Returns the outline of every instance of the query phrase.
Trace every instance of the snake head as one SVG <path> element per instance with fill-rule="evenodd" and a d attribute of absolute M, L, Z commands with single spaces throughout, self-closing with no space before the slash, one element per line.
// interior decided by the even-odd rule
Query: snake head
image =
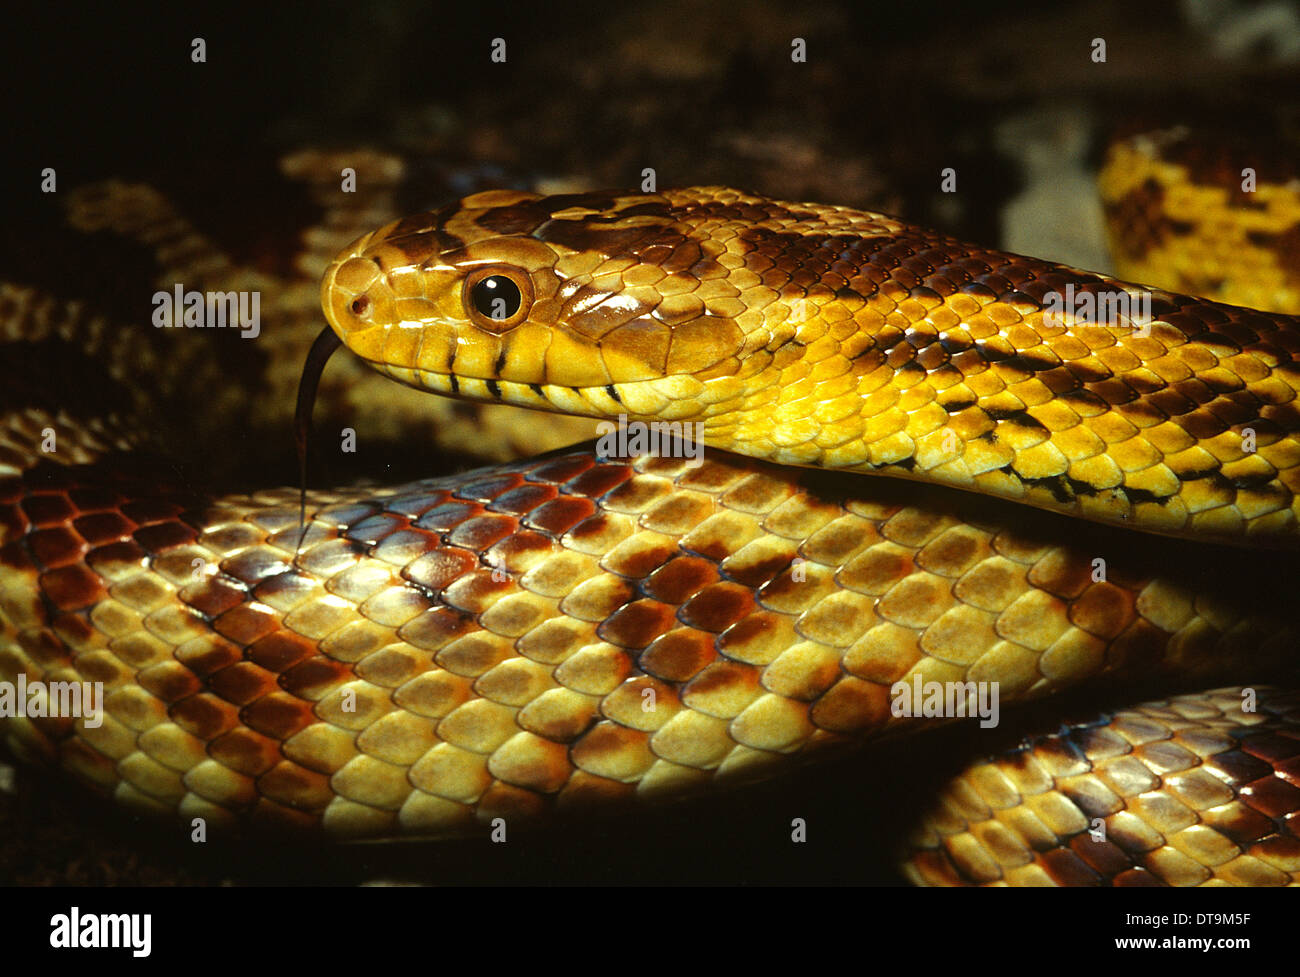
<path fill-rule="evenodd" d="M 353 353 L 404 384 L 463 397 L 598 416 L 698 416 L 736 395 L 727 391 L 772 362 L 771 349 L 799 348 L 786 306 L 769 307 L 780 296 L 745 266 L 754 251 L 740 233 L 751 198 L 731 189 L 699 188 L 662 194 L 591 193 L 544 196 L 502 189 L 476 194 L 445 208 L 396 221 L 358 239 L 335 259 L 322 278 L 322 304 L 329 323 Z"/>

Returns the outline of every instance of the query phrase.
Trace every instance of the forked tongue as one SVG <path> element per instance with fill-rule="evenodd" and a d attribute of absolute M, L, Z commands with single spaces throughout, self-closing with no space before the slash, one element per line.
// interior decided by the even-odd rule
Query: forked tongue
<path fill-rule="evenodd" d="M 307 483 L 308 445 L 313 407 L 322 373 L 326 364 L 332 355 L 343 343 L 331 327 L 326 326 L 315 340 L 304 363 L 298 390 L 294 423 L 300 478 L 300 533 L 295 552 L 294 563 L 296 567 L 307 529 L 305 517 Z"/>

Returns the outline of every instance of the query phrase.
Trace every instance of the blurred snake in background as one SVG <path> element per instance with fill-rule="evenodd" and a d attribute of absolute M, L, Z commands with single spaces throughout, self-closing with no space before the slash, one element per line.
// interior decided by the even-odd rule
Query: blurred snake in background
<path fill-rule="evenodd" d="M 547 196 L 496 189 L 386 224 L 358 210 L 324 236 L 320 293 L 332 344 L 405 385 L 467 399 L 670 428 L 699 438 L 709 450 L 621 454 L 603 442 L 412 484 L 310 492 L 301 544 L 297 493 L 288 489 L 204 495 L 171 486 L 138 458 L 143 360 L 109 361 L 121 400 L 71 417 L 34 393 L 8 412 L 0 436 L 0 680 L 104 682 L 103 724 L 49 717 L 0 719 L 8 744 L 140 809 L 223 825 L 246 821 L 356 838 L 448 835 L 773 775 L 799 761 L 878 739 L 890 746 L 945 719 L 898 714 L 899 688 L 995 689 L 1002 709 L 1071 689 L 1105 689 L 1121 708 L 1035 736 L 962 772 L 942 793 L 901 856 L 907 877 L 925 884 L 1281 885 L 1300 881 L 1300 698 L 1290 685 L 1299 637 L 1287 567 L 1300 541 L 1300 262 L 1300 183 L 1265 171 L 1246 192 L 1233 162 L 1186 154 L 1178 132 L 1117 143 L 1101 176 L 1123 276 L 1223 298 L 1229 305 L 979 247 L 875 213 L 776 201 L 726 188 Z M 126 341 L 74 309 L 52 310 L 6 286 L 0 322 L 37 368 L 40 338 L 77 336 L 91 355 Z M 82 199 L 82 220 L 174 244 L 185 236 L 174 223 L 125 221 L 119 190 Z M 277 410 L 302 349 L 299 334 L 274 361 Z M 1139 705 L 1123 690 L 1156 684 L 1170 697 Z M 51 427 L 61 448 L 41 450 Z"/>

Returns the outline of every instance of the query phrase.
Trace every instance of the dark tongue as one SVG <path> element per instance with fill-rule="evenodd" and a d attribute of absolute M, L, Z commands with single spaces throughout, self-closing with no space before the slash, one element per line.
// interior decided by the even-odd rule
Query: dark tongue
<path fill-rule="evenodd" d="M 307 483 L 308 445 L 313 407 L 321 376 L 325 366 L 332 355 L 342 344 L 341 340 L 331 327 L 326 326 L 314 342 L 305 360 L 298 390 L 294 425 L 300 477 L 300 534 L 294 557 L 295 566 L 306 532 L 305 514 Z"/>

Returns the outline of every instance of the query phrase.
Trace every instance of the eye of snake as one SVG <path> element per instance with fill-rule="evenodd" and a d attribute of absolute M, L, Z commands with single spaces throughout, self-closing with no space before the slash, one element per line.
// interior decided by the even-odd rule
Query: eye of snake
<path fill-rule="evenodd" d="M 464 306 L 471 320 L 481 327 L 494 332 L 501 332 L 521 322 L 527 315 L 532 302 L 532 292 L 528 277 L 520 270 L 495 267 L 477 270 L 466 279 L 464 291 Z"/>

